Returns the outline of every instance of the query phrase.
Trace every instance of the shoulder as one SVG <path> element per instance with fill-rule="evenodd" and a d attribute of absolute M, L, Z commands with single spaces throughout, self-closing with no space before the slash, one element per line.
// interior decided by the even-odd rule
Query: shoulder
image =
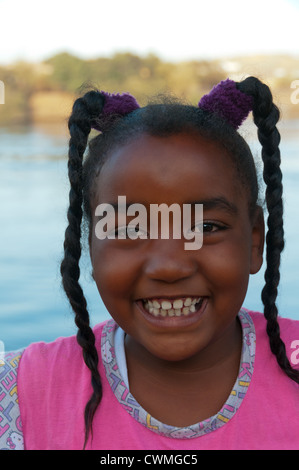
<path fill-rule="evenodd" d="M 278 316 L 278 321 L 280 329 L 282 335 L 287 338 L 292 336 L 297 335 L 299 341 L 299 320 Z M 266 330 L 266 326 L 267 322 L 264 316 L 261 312 L 246 310 L 248 309 L 243 309 L 249 314 L 258 330 Z"/>
<path fill-rule="evenodd" d="M 76 334 L 68 337 L 61 337 L 52 342 L 39 342 L 33 343 L 25 349 L 20 360 L 18 375 L 18 390 L 21 403 L 36 391 L 41 391 L 45 389 L 47 385 L 55 383 L 55 388 L 57 390 L 69 381 L 69 383 L 73 382 L 76 378 L 88 376 L 89 372 L 84 361 L 81 347 L 77 341 Z M 100 349 L 102 331 L 107 321 L 94 326 L 93 330 L 95 335 L 97 349 L 100 355 L 101 347 Z"/>
<path fill-rule="evenodd" d="M 17 382 L 17 373 L 20 359 L 24 351 L 22 348 L 22 350 L 12 351 L 0 354 L 0 424 L 0 450 L 22 450 L 24 446 L 23 441 L 22 427 L 18 403 Z"/>
<path fill-rule="evenodd" d="M 70 365 L 70 361 L 78 366 L 82 358 L 82 349 L 77 341 L 76 334 L 68 337 L 58 337 L 55 341 L 47 343 L 48 342 L 39 342 L 33 343 L 26 348 L 23 352 L 20 367 L 20 371 L 24 369 L 24 367 L 32 369 L 32 365 L 36 368 L 53 366 L 56 364 L 65 364 Z M 99 342 L 101 337 L 103 328 L 107 321 L 106 321 L 95 326 L 93 329 L 97 343 Z"/>
<path fill-rule="evenodd" d="M 56 381 L 57 385 L 70 379 L 84 375 L 88 372 L 83 358 L 82 349 L 77 341 L 76 334 L 68 337 L 60 337 L 52 342 L 39 342 L 33 343 L 26 348 L 23 353 L 20 362 L 18 374 L 18 388 L 20 393 L 34 388 L 38 389 L 42 389 L 44 384 L 52 379 Z M 96 345 L 99 355 L 101 354 L 101 340 L 103 328 L 107 322 L 106 321 L 95 326 L 93 329 L 96 341 Z"/>
<path fill-rule="evenodd" d="M 286 352 L 292 366 L 299 369 L 299 321 L 294 319 L 280 317 L 279 315 L 278 320 L 280 331 L 280 336 L 284 343 L 286 348 Z M 267 322 L 263 314 L 259 312 L 252 311 L 244 309 L 247 313 L 252 319 L 255 327 L 256 333 L 257 341 L 265 341 L 269 343 L 268 335 L 266 330 Z"/>
<path fill-rule="evenodd" d="M 49 427 L 49 432 L 60 423 L 61 418 L 67 410 L 77 409 L 81 402 L 86 402 L 91 390 L 90 372 L 83 359 L 82 348 L 78 345 L 76 335 L 61 337 L 52 342 L 36 342 L 26 347 L 21 356 L 19 364 L 17 380 L 18 390 L 18 398 L 25 439 L 25 447 L 33 436 L 37 439 L 36 430 L 41 430 L 45 422 Z M 106 321 L 93 328 L 97 344 L 101 342 L 102 331 Z M 97 347 L 99 354 L 101 349 Z"/>

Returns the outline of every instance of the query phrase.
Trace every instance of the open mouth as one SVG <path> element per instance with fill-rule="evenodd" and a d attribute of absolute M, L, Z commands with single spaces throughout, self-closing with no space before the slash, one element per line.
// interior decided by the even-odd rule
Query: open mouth
<path fill-rule="evenodd" d="M 147 299 L 142 299 L 143 308 L 149 313 L 155 317 L 176 317 L 187 316 L 191 315 L 196 312 L 202 307 L 205 297 L 181 297 L 183 298 L 169 299 L 153 299 L 155 298 Z"/>

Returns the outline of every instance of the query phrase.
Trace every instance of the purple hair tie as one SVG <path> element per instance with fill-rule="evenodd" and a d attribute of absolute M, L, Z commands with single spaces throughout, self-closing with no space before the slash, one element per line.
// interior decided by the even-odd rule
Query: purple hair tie
<path fill-rule="evenodd" d="M 201 108 L 211 112 L 217 114 L 231 124 L 236 130 L 247 117 L 253 106 L 253 97 L 245 94 L 237 89 L 235 82 L 229 79 L 226 80 L 221 82 L 212 89 L 210 93 L 203 96 L 197 105 Z"/>
<path fill-rule="evenodd" d="M 114 114 L 125 115 L 131 112 L 140 107 L 138 103 L 134 97 L 128 93 L 118 94 L 112 94 L 105 92 L 101 91 L 101 93 L 105 98 L 105 103 L 101 114 L 105 115 Z"/>
<path fill-rule="evenodd" d="M 101 114 L 98 118 L 94 120 L 92 124 L 92 128 L 102 132 L 109 127 L 114 120 L 117 115 L 123 116 L 130 113 L 136 109 L 140 108 L 140 107 L 137 101 L 133 96 L 128 93 L 119 94 L 111 94 L 107 92 L 101 91 L 100 93 L 105 99 L 103 108 Z"/>

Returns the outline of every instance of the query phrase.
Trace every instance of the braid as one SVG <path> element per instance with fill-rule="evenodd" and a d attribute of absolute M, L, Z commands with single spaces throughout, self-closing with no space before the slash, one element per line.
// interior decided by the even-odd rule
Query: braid
<path fill-rule="evenodd" d="M 264 315 L 267 321 L 267 333 L 269 337 L 270 347 L 272 352 L 276 357 L 278 363 L 282 370 L 295 382 L 299 383 L 299 371 L 293 369 L 287 357 L 285 345 L 280 336 L 280 329 L 278 321 L 278 310 L 276 305 L 276 301 L 280 276 L 279 272 L 281 253 L 284 248 L 283 207 L 282 194 L 283 190 L 282 181 L 282 175 L 280 167 L 280 152 L 279 147 L 280 139 L 280 135 L 276 127 L 280 114 L 277 106 L 273 103 L 270 89 L 264 84 L 254 77 L 250 77 L 238 84 L 239 90 L 254 97 L 253 114 L 254 121 L 258 129 L 258 137 L 262 147 L 262 157 L 264 165 L 263 177 L 266 184 L 266 203 L 268 211 L 268 217 L 267 221 L 268 229 L 266 237 L 266 259 L 267 265 L 265 273 L 265 285 L 262 291 L 262 299 L 264 306 Z"/>
<path fill-rule="evenodd" d="M 74 104 L 71 117 L 68 124 L 71 137 L 69 143 L 68 173 L 70 182 L 69 203 L 69 208 L 67 212 L 68 226 L 65 232 L 64 251 L 64 257 L 61 263 L 61 271 L 63 287 L 75 314 L 75 323 L 78 328 L 77 341 L 83 351 L 83 356 L 85 363 L 91 372 L 93 393 L 85 408 L 85 436 L 84 449 L 86 444 L 92 424 L 93 417 L 102 395 L 101 381 L 98 370 L 98 356 L 95 344 L 95 337 L 90 325 L 87 303 L 79 282 L 80 273 L 79 262 L 81 255 L 81 241 L 82 201 L 82 167 L 83 155 L 86 148 L 92 120 L 95 116 L 99 115 L 103 105 L 103 99 L 100 93 L 91 91 L 82 98 L 77 99 Z"/>

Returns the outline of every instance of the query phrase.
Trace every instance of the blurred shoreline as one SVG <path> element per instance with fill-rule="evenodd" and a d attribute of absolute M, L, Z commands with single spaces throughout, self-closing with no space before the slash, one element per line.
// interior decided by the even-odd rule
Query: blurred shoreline
<path fill-rule="evenodd" d="M 254 75 L 270 86 L 276 103 L 281 111 L 284 120 L 299 119 L 299 104 L 292 102 L 292 95 L 295 91 L 294 83 L 297 79 L 299 89 L 299 56 L 283 55 L 266 55 L 237 57 L 224 59 L 200 60 L 177 63 L 165 62 L 153 54 L 143 57 L 130 53 L 117 53 L 109 58 L 103 57 L 91 60 L 84 60 L 68 53 L 60 53 L 40 63 L 17 62 L 9 65 L 0 65 L 0 80 L 4 83 L 5 101 L 0 107 L 0 126 L 13 128 L 22 125 L 51 125 L 54 132 L 62 133 L 66 132 L 67 120 L 75 99 L 89 89 L 95 87 L 113 93 L 131 92 L 142 106 L 153 96 L 166 93 L 174 95 L 188 103 L 196 104 L 202 95 L 210 91 L 215 84 L 228 78 L 238 81 L 250 75 Z M 296 95 L 299 100 L 299 90 Z"/>

